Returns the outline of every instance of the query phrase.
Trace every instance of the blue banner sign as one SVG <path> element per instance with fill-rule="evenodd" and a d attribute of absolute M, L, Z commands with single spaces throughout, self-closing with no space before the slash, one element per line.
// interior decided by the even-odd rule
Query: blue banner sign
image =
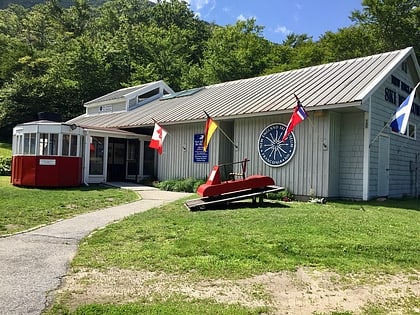
<path fill-rule="evenodd" d="M 194 134 L 194 162 L 197 163 L 208 163 L 209 159 L 209 148 L 208 146 L 206 153 L 203 149 L 203 144 L 204 134 Z"/>

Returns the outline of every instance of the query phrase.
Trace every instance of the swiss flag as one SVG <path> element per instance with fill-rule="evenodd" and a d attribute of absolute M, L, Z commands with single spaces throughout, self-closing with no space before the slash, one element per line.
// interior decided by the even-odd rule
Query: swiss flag
<path fill-rule="evenodd" d="M 153 134 L 149 145 L 149 148 L 156 149 L 160 155 L 161 153 L 162 155 L 163 143 L 165 136 L 166 138 L 167 132 L 167 131 L 159 125 L 159 124 L 155 122 Z"/>

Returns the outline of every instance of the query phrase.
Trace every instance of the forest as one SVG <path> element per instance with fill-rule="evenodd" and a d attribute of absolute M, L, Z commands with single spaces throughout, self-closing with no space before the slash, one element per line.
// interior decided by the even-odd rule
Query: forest
<path fill-rule="evenodd" d="M 0 140 L 11 141 L 12 129 L 16 124 L 36 120 L 38 112 L 51 112 L 59 114 L 65 120 L 84 113 L 83 103 L 122 87 L 132 86 L 159 80 L 163 80 L 176 91 L 233 80 L 252 77 L 380 53 L 413 46 L 420 61 L 420 0 L 362 0 L 362 9 L 348 13 L 352 24 L 335 32 L 328 31 L 316 39 L 306 34 L 289 34 L 282 43 L 273 43 L 263 37 L 264 26 L 252 18 L 232 25 L 222 26 L 200 20 L 190 8 L 187 2 L 177 0 L 159 1 L 155 4 L 145 0 L 113 0 L 92 2 L 85 0 L 46 0 L 27 7 L 12 1 L 0 8 Z"/>

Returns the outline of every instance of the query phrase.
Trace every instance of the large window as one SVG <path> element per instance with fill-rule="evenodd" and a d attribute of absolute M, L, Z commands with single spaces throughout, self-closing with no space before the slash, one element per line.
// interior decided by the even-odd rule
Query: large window
<path fill-rule="evenodd" d="M 29 154 L 35 155 L 36 141 L 36 134 L 34 133 L 25 133 L 24 136 L 24 140 L 23 153 L 28 155 Z"/>
<path fill-rule="evenodd" d="M 77 156 L 77 135 L 75 135 L 63 134 L 62 147 L 62 155 L 65 156 Z"/>
<path fill-rule="evenodd" d="M 101 175 L 103 174 L 104 164 L 104 139 L 103 137 L 99 137 L 93 136 L 92 138 L 91 136 L 90 151 L 90 161 L 89 174 L 92 175 Z"/>
<path fill-rule="evenodd" d="M 42 155 L 58 155 L 58 134 L 41 133 L 40 135 L 39 144 L 39 154 Z"/>

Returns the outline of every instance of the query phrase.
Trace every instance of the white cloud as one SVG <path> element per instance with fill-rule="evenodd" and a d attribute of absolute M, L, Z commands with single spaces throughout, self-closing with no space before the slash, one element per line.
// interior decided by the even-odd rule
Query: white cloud
<path fill-rule="evenodd" d="M 288 35 L 292 33 L 292 31 L 286 28 L 288 27 L 284 26 L 277 26 L 275 30 L 273 31 L 276 33 L 280 33 L 286 35 Z"/>
<path fill-rule="evenodd" d="M 244 15 L 242 14 L 241 14 L 235 19 L 238 21 L 245 21 L 246 19 Z"/>
<path fill-rule="evenodd" d="M 296 6 L 296 10 L 293 15 L 294 20 L 297 22 L 301 21 L 300 20 L 300 12 L 302 11 L 303 7 L 304 6 L 299 3 L 296 3 L 295 6 Z"/>
<path fill-rule="evenodd" d="M 239 21 L 244 21 L 248 20 L 253 19 L 257 20 L 256 16 L 252 16 L 246 17 L 245 15 L 241 14 L 238 16 L 237 16 L 236 20 Z"/>
<path fill-rule="evenodd" d="M 188 1 L 192 9 L 195 11 L 201 10 L 203 7 L 207 6 L 210 2 L 210 0 L 188 0 Z"/>

